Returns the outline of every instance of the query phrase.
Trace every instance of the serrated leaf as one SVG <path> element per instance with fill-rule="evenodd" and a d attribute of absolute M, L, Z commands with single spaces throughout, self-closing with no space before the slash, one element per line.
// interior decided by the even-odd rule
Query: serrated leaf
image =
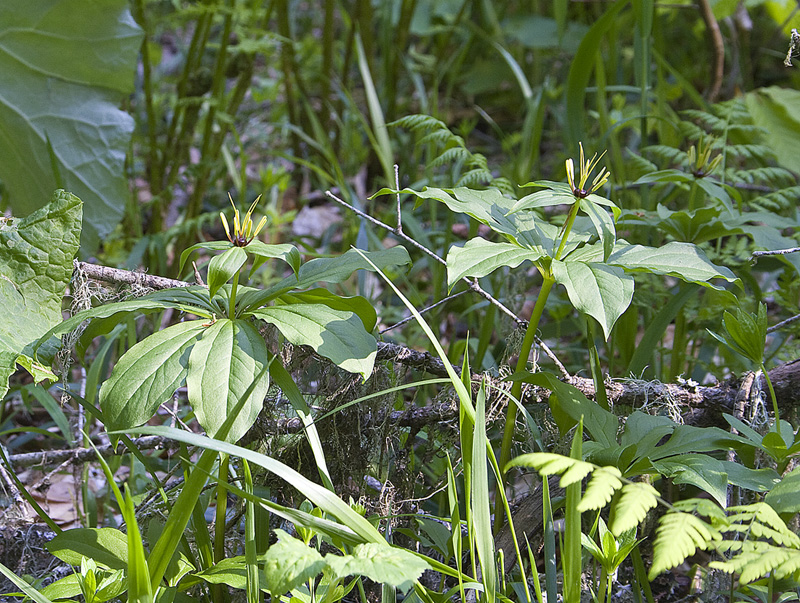
<path fill-rule="evenodd" d="M 669 512 L 661 519 L 654 545 L 653 562 L 648 576 L 651 581 L 661 573 L 678 565 L 695 553 L 697 549 L 706 550 L 712 541 L 721 540 L 721 535 L 702 519 L 688 513 L 678 512 Z"/>
<path fill-rule="evenodd" d="M 126 534 L 114 528 L 74 528 L 57 535 L 44 546 L 51 554 L 69 565 L 80 566 L 83 557 L 92 559 L 102 566 L 112 569 L 126 569 L 128 565 L 128 546 Z"/>
<path fill-rule="evenodd" d="M 122 215 L 129 192 L 126 181 L 124 162 L 134 124 L 133 118 L 119 108 L 121 101 L 134 91 L 134 75 L 143 33 L 131 17 L 128 2 L 124 0 L 90 3 L 79 0 L 32 4 L 23 0 L 6 0 L 3 4 L 3 18 L 0 22 L 0 70 L 4 75 L 3 95 L 0 99 L 0 120 L 4 125 L 4 137 L 13 143 L 0 146 L 0 176 L 8 190 L 11 205 L 18 214 L 29 213 L 40 207 L 57 186 L 54 164 L 65 187 L 86 201 L 83 240 L 84 253 L 93 251 L 100 239 L 114 228 Z"/>
<path fill-rule="evenodd" d="M 190 350 L 204 331 L 201 321 L 188 321 L 171 326 L 146 338 L 129 349 L 116 364 L 109 379 L 100 388 L 99 401 L 109 431 L 134 427 L 142 424 L 151 418 L 160 404 L 168 400 L 186 377 Z"/>
<path fill-rule="evenodd" d="M 3 318 L 0 322 L 0 400 L 6 394 L 9 375 L 14 372 L 18 360 L 36 373 L 37 381 L 48 377 L 46 368 L 33 360 L 33 344 L 47 331 L 61 322 L 62 300 L 73 270 L 72 261 L 78 249 L 83 203 L 76 196 L 58 190 L 47 205 L 25 218 L 8 223 L 0 223 L 0 306 L 3 310 Z"/>
<path fill-rule="evenodd" d="M 644 520 L 649 510 L 657 505 L 658 491 L 649 484 L 640 482 L 633 482 L 623 486 L 619 498 L 613 507 L 609 528 L 617 537 L 635 527 Z"/>
<path fill-rule="evenodd" d="M 212 438 L 228 416 L 262 371 L 268 357 L 268 352 L 263 338 L 249 321 L 221 319 L 205 329 L 200 340 L 193 347 L 188 359 L 188 369 L 186 377 L 188 399 L 194 410 L 198 421 Z M 252 426 L 263 406 L 263 401 L 269 386 L 269 376 L 265 373 L 253 389 L 230 430 L 224 440 L 235 443 Z"/>
<path fill-rule="evenodd" d="M 405 593 L 412 588 L 415 582 L 429 566 L 427 562 L 409 551 L 386 544 L 376 543 L 364 543 L 356 546 L 352 554 L 343 556 L 326 555 L 325 560 L 338 577 L 345 577 L 351 575 L 358 575 L 365 576 L 374 581 L 394 587 Z"/>
<path fill-rule="evenodd" d="M 639 245 L 622 245 L 618 243 L 608 260 L 609 264 L 619 266 L 630 272 L 645 272 L 655 274 L 672 276 L 688 282 L 692 282 L 717 289 L 722 288 L 707 282 L 714 278 L 722 278 L 729 282 L 735 282 L 739 280 L 728 268 L 715 265 L 708 259 L 703 251 L 694 245 L 687 243 L 671 242 L 659 248 L 648 247 Z"/>
<path fill-rule="evenodd" d="M 365 329 L 359 316 L 352 312 L 337 310 L 321 304 L 292 304 L 270 306 L 253 311 L 252 315 L 276 326 L 287 339 L 295 345 L 307 345 L 342 368 L 352 373 L 360 374 L 366 379 L 371 374 L 377 354 L 377 342 Z"/>
<path fill-rule="evenodd" d="M 625 274 L 621 268 L 604 264 L 553 260 L 551 264 L 552 273 L 556 281 L 565 286 L 570 300 L 576 309 L 596 319 L 603 329 L 605 339 L 607 340 L 616 321 L 629 306 L 632 298 L 634 286 L 633 278 Z"/>
<path fill-rule="evenodd" d="M 275 532 L 278 537 L 278 542 L 270 546 L 265 555 L 264 571 L 267 585 L 272 596 L 276 598 L 294 589 L 307 580 L 319 575 L 328 564 L 315 549 L 292 537 L 282 530 L 276 528 Z"/>
<path fill-rule="evenodd" d="M 544 252 L 541 248 L 534 250 L 524 248 L 512 243 L 496 243 L 477 237 L 468 241 L 463 247 L 455 246 L 450 248 L 447 258 L 448 291 L 463 277 L 484 277 L 500 267 L 507 266 L 513 269 L 526 260 L 534 262 L 544 256 Z"/>
<path fill-rule="evenodd" d="M 583 496 L 578 506 L 578 511 L 583 512 L 590 510 L 596 510 L 605 507 L 611 500 L 616 491 L 622 488 L 621 473 L 616 467 L 610 466 L 606 466 L 595 470 L 587 486 Z"/>

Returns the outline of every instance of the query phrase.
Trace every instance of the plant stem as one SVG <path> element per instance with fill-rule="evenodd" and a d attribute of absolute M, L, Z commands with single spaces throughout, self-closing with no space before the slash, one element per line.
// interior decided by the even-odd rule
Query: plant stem
<path fill-rule="evenodd" d="M 230 319 L 235 319 L 235 305 L 239 279 L 241 273 L 241 269 L 235 273 L 233 278 L 232 285 L 229 302 L 228 315 Z"/>
<path fill-rule="evenodd" d="M 545 275 L 532 313 L 520 351 L 515 372 L 520 373 L 526 369 L 528 361 L 538 327 L 548 296 L 555 282 L 551 276 Z M 517 380 L 513 383 L 511 391 L 511 401 L 508 405 L 500 456 L 499 465 L 501 473 L 510 459 L 512 442 L 515 430 L 517 409 L 516 401 L 521 399 L 522 381 Z M 497 534 L 503 525 L 502 504 L 502 498 L 496 491 L 494 530 Z M 496 486 L 498 490 L 503 487 L 504 473 Z"/>
<path fill-rule="evenodd" d="M 778 427 L 780 419 L 779 412 L 776 395 L 768 373 L 763 362 L 762 362 L 760 366 L 762 372 L 767 383 L 771 398 L 773 406 L 773 410 L 775 417 L 775 429 L 777 433 Z"/>

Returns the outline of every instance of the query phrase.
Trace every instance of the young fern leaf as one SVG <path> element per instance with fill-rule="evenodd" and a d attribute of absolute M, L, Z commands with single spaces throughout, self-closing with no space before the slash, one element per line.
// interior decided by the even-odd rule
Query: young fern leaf
<path fill-rule="evenodd" d="M 606 466 L 595 470 L 580 502 L 577 508 L 579 512 L 583 512 L 591 510 L 597 510 L 606 506 L 611 500 L 615 492 L 624 486 L 620 479 L 621 473 L 616 467 L 610 466 Z"/>
<path fill-rule="evenodd" d="M 713 527 L 700 518 L 692 514 L 678 511 L 669 513 L 661 519 L 654 544 L 653 562 L 648 576 L 651 581 L 661 573 L 682 563 L 687 557 L 693 555 L 699 549 L 704 550 L 708 549 L 711 543 L 722 539 L 721 534 Z"/>
<path fill-rule="evenodd" d="M 637 526 L 646 516 L 648 511 L 658 505 L 658 491 L 649 484 L 640 482 L 628 483 L 622 488 L 619 499 L 613 507 L 611 520 L 608 527 L 614 535 L 619 536 L 623 533 Z"/>

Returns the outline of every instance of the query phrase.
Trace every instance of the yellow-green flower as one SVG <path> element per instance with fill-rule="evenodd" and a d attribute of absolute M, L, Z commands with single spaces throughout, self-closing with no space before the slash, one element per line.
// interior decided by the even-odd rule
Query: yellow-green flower
<path fill-rule="evenodd" d="M 257 227 L 253 228 L 253 223 L 251 217 L 254 210 L 261 196 L 257 197 L 242 220 L 240 217 L 240 212 L 236 207 L 229 192 L 229 198 L 234 209 L 233 234 L 232 237 L 227 220 L 223 212 L 220 213 L 223 225 L 225 229 L 228 240 L 235 246 L 240 247 L 244 247 L 250 243 L 264 227 L 267 221 L 266 215 L 262 218 Z"/>
<path fill-rule="evenodd" d="M 579 143 L 580 150 L 579 177 L 577 187 L 575 181 L 575 170 L 572 157 L 566 160 L 566 167 L 568 182 L 571 189 L 575 197 L 582 199 L 595 192 L 606 184 L 609 178 L 610 174 L 604 166 L 594 178 L 590 189 L 585 188 L 591 173 L 605 154 L 605 150 L 599 157 L 596 153 L 588 162 L 585 159 L 582 143 Z"/>
<path fill-rule="evenodd" d="M 721 162 L 723 157 L 719 154 L 712 158 L 711 155 L 714 144 L 714 137 L 701 137 L 696 147 L 692 144 L 687 153 L 687 157 L 690 164 L 693 175 L 698 178 L 702 178 L 712 173 L 718 167 Z"/>

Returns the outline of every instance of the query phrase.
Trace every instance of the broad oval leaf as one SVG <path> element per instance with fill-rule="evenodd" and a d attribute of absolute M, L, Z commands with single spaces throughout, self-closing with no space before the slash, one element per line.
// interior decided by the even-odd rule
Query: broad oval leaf
<path fill-rule="evenodd" d="M 465 276 L 480 278 L 489 274 L 499 267 L 506 266 L 514 268 L 527 260 L 534 262 L 545 255 L 542 249 L 527 249 L 512 243 L 497 243 L 488 241 L 479 237 L 470 240 L 462 247 L 454 246 L 450 248 L 447 258 L 448 289 L 452 289 L 453 285 Z"/>
<path fill-rule="evenodd" d="M 565 262 L 553 260 L 551 267 L 555 280 L 566 288 L 570 301 L 576 309 L 596 319 L 603 329 L 606 341 L 616 321 L 629 306 L 632 298 L 634 286 L 633 278 L 623 272 L 620 268 L 599 263 Z"/>
<path fill-rule="evenodd" d="M 295 274 L 298 274 L 301 264 L 301 257 L 299 252 L 295 246 L 290 244 L 268 244 L 255 240 L 252 241 L 244 248 L 247 253 L 266 259 L 276 258 L 281 259 L 287 263 Z"/>
<path fill-rule="evenodd" d="M 0 147 L 0 176 L 8 190 L 12 207 L 19 213 L 28 213 L 38 208 L 57 186 L 55 165 L 64 187 L 84 199 L 83 252 L 92 252 L 101 238 L 118 224 L 129 195 L 123 165 L 134 125 L 133 117 L 119 109 L 120 101 L 134 91 L 134 76 L 143 33 L 131 16 L 127 0 L 109 0 L 99 3 L 70 0 L 55 2 L 33 3 L 22 0 L 3 0 L 0 24 L 0 71 L 4 75 L 3 93 L 0 99 L 0 118 L 7 143 Z"/>
<path fill-rule="evenodd" d="M 82 557 L 92 559 L 102 566 L 112 569 L 128 569 L 128 547 L 126 534 L 114 528 L 76 528 L 64 531 L 53 538 L 45 547 L 51 554 L 69 565 L 80 566 Z"/>
<path fill-rule="evenodd" d="M 61 311 L 63 296 L 73 271 L 72 261 L 78 249 L 82 211 L 82 201 L 76 197 L 63 191 L 56 191 L 47 206 L 18 221 L 0 223 L 0 302 L 4 315 L 0 323 L 0 399 L 5 395 L 9 376 L 14 372 L 16 357 L 24 352 L 32 369 L 36 366 L 32 359 L 33 345 L 47 330 L 59 324 L 62 319 Z"/>
<path fill-rule="evenodd" d="M 659 248 L 648 247 L 639 245 L 622 245 L 618 243 L 608 260 L 609 264 L 619 266 L 630 272 L 644 272 L 661 275 L 667 275 L 717 289 L 722 288 L 707 282 L 714 278 L 722 278 L 730 282 L 735 282 L 739 280 L 730 269 L 713 264 L 701 249 L 689 243 L 670 242 Z"/>
<path fill-rule="evenodd" d="M 336 576 L 341 578 L 351 575 L 358 575 L 365 576 L 376 582 L 399 588 L 404 593 L 408 592 L 422 573 L 430 567 L 426 561 L 409 551 L 381 543 L 365 543 L 356 546 L 352 554 L 342 556 L 326 555 L 325 560 L 330 566 Z"/>
<path fill-rule="evenodd" d="M 696 486 L 711 495 L 721 506 L 725 507 L 727 503 L 727 494 L 728 476 L 721 461 L 707 455 L 690 453 L 676 456 L 652 462 L 655 469 L 665 477 L 672 478 L 675 484 L 690 484 Z"/>
<path fill-rule="evenodd" d="M 247 254 L 244 248 L 234 246 L 223 253 L 212 258 L 208 266 L 208 280 L 209 294 L 212 299 L 221 286 L 225 284 L 232 276 L 238 272 L 247 260 Z"/>
<path fill-rule="evenodd" d="M 114 368 L 110 377 L 100 389 L 99 400 L 108 430 L 126 429 L 140 425 L 150 419 L 160 404 L 168 400 L 186 377 L 190 350 L 205 330 L 200 321 L 188 321 L 171 326 L 146 338 L 129 349 L 120 359 Z"/>
<path fill-rule="evenodd" d="M 188 397 L 200 425 L 213 437 L 262 371 L 269 355 L 263 338 L 249 321 L 237 319 L 220 319 L 205 329 L 201 338 L 193 348 L 188 359 L 188 372 L 186 378 Z M 265 371 L 248 397 L 224 439 L 233 443 L 242 437 L 255 421 L 263 406 L 263 401 L 269 386 L 268 376 Z"/>
<path fill-rule="evenodd" d="M 339 296 L 324 288 L 316 288 L 307 291 L 287 293 L 279 297 L 281 303 L 293 303 L 322 304 L 336 310 L 350 311 L 356 313 L 361 319 L 366 330 L 370 332 L 374 329 L 377 323 L 377 315 L 374 305 L 364 297 L 358 296 Z"/>
<path fill-rule="evenodd" d="M 374 338 L 366 331 L 360 318 L 353 312 L 337 310 L 321 304 L 301 304 L 271 306 L 253 311 L 252 315 L 276 326 L 287 339 L 295 345 L 307 345 L 342 368 L 352 373 L 359 373 L 366 379 L 371 374 L 377 354 L 377 344 Z"/>
<path fill-rule="evenodd" d="M 319 575 L 328 565 L 325 559 L 318 553 L 316 549 L 291 536 L 282 530 L 276 528 L 275 532 L 278 537 L 278 542 L 270 546 L 264 557 L 264 570 L 267 587 L 275 599 L 296 588 L 306 581 Z"/>

